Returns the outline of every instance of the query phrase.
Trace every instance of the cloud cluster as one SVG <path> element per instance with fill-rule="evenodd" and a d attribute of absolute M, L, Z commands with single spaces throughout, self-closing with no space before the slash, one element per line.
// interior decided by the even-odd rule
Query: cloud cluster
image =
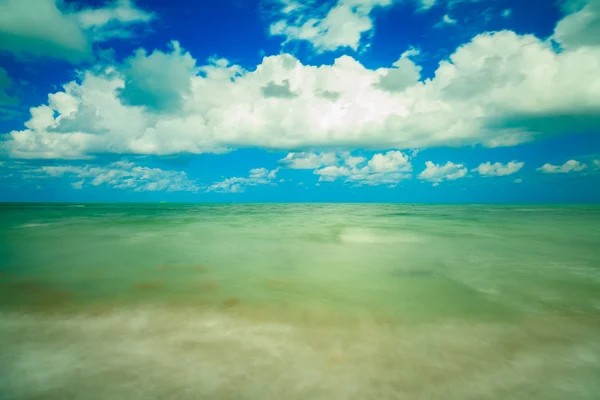
<path fill-rule="evenodd" d="M 115 38 L 126 38 L 132 35 L 132 26 L 148 23 L 154 16 L 135 7 L 131 0 L 116 0 L 102 7 L 76 9 L 74 5 L 68 5 L 58 0 L 36 0 L 35 2 L 19 0 L 2 0 L 0 4 L 0 51 L 8 51 L 19 57 L 36 56 L 60 59 L 76 63 L 91 59 L 93 43 Z"/>
<path fill-rule="evenodd" d="M 400 151 L 392 150 L 385 153 L 376 153 L 369 159 L 362 156 L 354 156 L 349 152 L 310 152 L 290 153 L 278 162 L 286 168 L 313 170 L 313 173 L 319 176 L 319 182 L 331 182 L 342 179 L 347 183 L 357 186 L 367 185 L 372 186 L 382 185 L 395 186 L 399 181 L 411 178 L 412 166 L 409 156 Z"/>
<path fill-rule="evenodd" d="M 279 169 L 269 170 L 265 168 L 254 168 L 249 171 L 249 177 L 235 177 L 227 178 L 222 181 L 214 183 L 207 187 L 206 191 L 209 192 L 232 193 L 239 193 L 244 192 L 247 187 L 260 185 L 275 184 L 273 181 L 275 179 Z"/>
<path fill-rule="evenodd" d="M 427 168 L 418 175 L 418 179 L 433 183 L 433 186 L 438 186 L 440 182 L 454 180 L 462 178 L 467 175 L 467 168 L 462 164 L 456 164 L 450 161 L 449 161 L 444 165 L 435 164 L 431 161 L 427 161 L 425 164 Z"/>
<path fill-rule="evenodd" d="M 589 32 L 565 31 L 562 27 L 570 14 L 558 24 L 554 36 L 562 41 L 565 49 L 557 51 L 552 42 L 508 31 L 480 34 L 459 48 L 446 60 L 441 61 L 433 78 L 422 80 L 415 60 L 418 50 L 408 49 L 388 68 L 369 69 L 350 56 L 340 56 L 330 65 L 305 65 L 288 53 L 267 57 L 254 70 L 247 70 L 222 59 L 212 59 L 202 66 L 175 43 L 170 51 L 137 52 L 123 64 L 88 71 L 56 93 L 49 94 L 47 103 L 31 109 L 31 117 L 23 129 L 5 133 L 0 147 L 12 157 L 33 158 L 82 158 L 101 153 L 160 154 L 220 152 L 242 147 L 288 150 L 327 148 L 401 149 L 482 144 L 490 147 L 515 145 L 543 136 L 569 131 L 588 131 L 600 128 L 600 49 L 594 41 L 574 41 L 575 36 Z M 386 5 L 385 1 L 348 0 L 337 3 L 356 11 Z M 302 9 L 304 3 L 290 0 L 285 3 L 287 12 L 292 15 Z M 577 12 L 595 13 L 596 0 Z"/>
<path fill-rule="evenodd" d="M 346 183 L 358 186 L 366 185 L 371 186 L 386 185 L 393 187 L 402 180 L 411 178 L 412 166 L 408 156 L 399 151 L 392 150 L 385 153 L 379 153 L 375 154 L 368 160 L 364 157 L 358 157 L 352 156 L 348 153 L 344 153 L 339 156 L 337 162 L 333 165 L 327 165 L 313 171 L 313 173 L 319 176 L 319 182 L 330 182 L 340 179 L 344 179 Z"/>
<path fill-rule="evenodd" d="M 77 166 L 73 165 L 51 166 L 44 166 L 28 171 L 28 177 L 40 177 L 36 175 L 55 177 L 66 177 L 72 181 L 72 186 L 76 189 L 81 189 L 87 185 L 98 186 L 103 185 L 118 189 L 125 189 L 137 191 L 162 191 L 173 192 L 178 191 L 197 192 L 203 188 L 187 177 L 186 173 L 182 171 L 174 171 L 138 166 L 128 161 L 118 161 L 105 166 L 89 165 Z"/>

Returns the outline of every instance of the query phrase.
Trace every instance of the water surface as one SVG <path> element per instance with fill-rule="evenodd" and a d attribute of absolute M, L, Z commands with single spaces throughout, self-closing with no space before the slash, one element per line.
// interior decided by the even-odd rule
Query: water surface
<path fill-rule="evenodd" d="M 329 399 L 596 399 L 600 389 L 600 206 L 447 206 L 351 204 L 8 204 L 0 204 L 0 398 L 108 398 Z"/>

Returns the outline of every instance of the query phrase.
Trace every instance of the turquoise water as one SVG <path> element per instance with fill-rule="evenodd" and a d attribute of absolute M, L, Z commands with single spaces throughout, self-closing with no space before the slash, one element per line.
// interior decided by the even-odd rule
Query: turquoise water
<path fill-rule="evenodd" d="M 0 205 L 0 398 L 95 398 L 340 399 L 597 399 L 600 392 L 600 206 L 458 206 L 343 204 L 4 204 Z"/>

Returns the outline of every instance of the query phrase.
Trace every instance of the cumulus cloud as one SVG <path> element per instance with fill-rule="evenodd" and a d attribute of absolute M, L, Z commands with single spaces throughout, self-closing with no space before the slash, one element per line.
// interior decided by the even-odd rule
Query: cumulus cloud
<path fill-rule="evenodd" d="M 593 162 L 595 169 L 600 169 L 600 160 L 593 160 Z"/>
<path fill-rule="evenodd" d="M 202 187 L 188 178 L 185 172 L 181 171 L 164 170 L 159 168 L 152 168 L 140 166 L 128 161 L 118 161 L 105 166 L 91 165 L 71 165 L 43 166 L 33 169 L 29 169 L 29 177 L 45 176 L 44 175 L 55 178 L 66 177 L 72 180 L 71 185 L 77 189 L 81 189 L 86 185 L 99 186 L 103 185 L 118 189 L 124 189 L 136 191 L 163 191 L 172 192 L 179 191 L 198 192 Z"/>
<path fill-rule="evenodd" d="M 356 157 L 346 153 L 340 154 L 335 165 L 328 165 L 313 171 L 313 173 L 319 176 L 319 181 L 330 182 L 340 179 L 344 179 L 346 183 L 352 184 L 356 186 L 366 185 L 371 186 L 384 185 L 393 186 L 397 185 L 400 181 L 411 178 L 412 166 L 408 156 L 399 151 L 392 150 L 385 153 L 379 153 L 375 154 L 368 160 L 364 157 Z"/>
<path fill-rule="evenodd" d="M 488 147 L 516 145 L 542 136 L 575 131 L 589 131 L 600 127 L 600 47 L 569 48 L 557 53 L 551 42 L 509 31 L 479 34 L 440 63 L 432 79 L 420 80 L 420 68 L 414 61 L 416 50 L 409 50 L 390 68 L 369 69 L 350 56 L 340 56 L 330 65 L 305 65 L 288 53 L 267 57 L 252 71 L 217 58 L 195 68 L 192 56 L 178 48 L 169 53 L 138 53 L 123 65 L 82 73 L 80 78 L 65 85 L 61 91 L 49 95 L 48 103 L 32 109 L 30 119 L 23 129 L 8 132 L 0 146 L 13 157 L 40 158 L 83 157 L 105 152 L 128 154 L 163 154 L 220 152 L 241 147 L 293 150 L 325 147 L 332 148 L 402 149 L 481 144 Z"/>
<path fill-rule="evenodd" d="M 430 161 L 426 161 L 426 169 L 419 174 L 418 178 L 425 181 L 432 182 L 435 187 L 444 181 L 454 180 L 465 177 L 467 173 L 467 168 L 462 164 L 456 164 L 450 161 L 449 161 L 444 165 L 435 164 Z"/>
<path fill-rule="evenodd" d="M 580 162 L 576 160 L 570 160 L 561 165 L 554 165 L 547 163 L 537 169 L 537 171 L 544 173 L 552 174 L 559 173 L 563 173 L 580 172 L 587 168 L 587 165 Z"/>
<path fill-rule="evenodd" d="M 280 0 L 282 18 L 270 25 L 270 35 L 285 36 L 284 44 L 293 41 L 308 41 L 318 52 L 331 51 L 340 48 L 350 48 L 356 51 L 359 47 L 363 36 L 373 31 L 374 24 L 370 14 L 374 8 L 389 6 L 393 0 L 339 0 L 330 8 L 323 11 L 319 7 L 315 7 L 315 2 L 295 0 Z"/>
<path fill-rule="evenodd" d="M 250 169 L 248 177 L 235 177 L 227 178 L 222 181 L 214 183 L 207 187 L 206 191 L 209 192 L 232 193 L 239 193 L 244 192 L 247 187 L 251 186 L 266 185 L 268 184 L 275 185 L 274 181 L 279 170 L 280 169 L 269 170 L 265 168 Z"/>
<path fill-rule="evenodd" d="M 524 162 L 511 161 L 506 164 L 503 164 L 499 162 L 494 163 L 488 162 L 480 164 L 477 168 L 473 169 L 473 172 L 478 172 L 482 176 L 507 176 L 515 173 L 521 170 L 524 166 Z"/>
<path fill-rule="evenodd" d="M 130 26 L 151 21 L 153 15 L 137 9 L 130 0 L 117 0 L 104 7 L 77 9 L 72 6 L 66 6 L 62 1 L 52 0 L 36 0 L 34 7 L 32 2 L 19 0 L 5 0 L 0 3 L 0 50 L 11 52 L 19 57 L 30 56 L 48 57 L 65 60 L 76 63 L 92 58 L 92 43 L 114 37 L 131 37 Z"/>
<path fill-rule="evenodd" d="M 135 55 L 127 59 L 122 70 L 124 79 L 124 87 L 118 90 L 118 96 L 125 105 L 142 106 L 157 112 L 180 110 L 183 106 L 185 99 L 191 95 L 192 77 L 196 75 L 196 62 L 189 53 L 183 52 L 178 42 L 171 42 L 172 52 L 166 53 L 156 50 L 149 55 L 142 49 L 137 50 Z"/>
<path fill-rule="evenodd" d="M 402 54 L 400 58 L 397 61 L 393 63 L 392 68 L 383 68 L 380 70 L 381 76 L 376 86 L 384 90 L 392 92 L 400 92 L 407 88 L 416 84 L 420 78 L 421 67 L 415 64 L 411 58 L 419 55 L 420 53 L 418 49 L 411 48 Z"/>

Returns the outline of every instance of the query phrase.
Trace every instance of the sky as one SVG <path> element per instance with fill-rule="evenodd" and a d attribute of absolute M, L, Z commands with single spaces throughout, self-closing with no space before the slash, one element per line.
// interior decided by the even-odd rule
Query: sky
<path fill-rule="evenodd" d="M 229 0 L 196 2 L 175 0 L 0 0 L 0 201 L 40 201 L 325 202 L 512 203 L 600 203 L 600 0 Z"/>

